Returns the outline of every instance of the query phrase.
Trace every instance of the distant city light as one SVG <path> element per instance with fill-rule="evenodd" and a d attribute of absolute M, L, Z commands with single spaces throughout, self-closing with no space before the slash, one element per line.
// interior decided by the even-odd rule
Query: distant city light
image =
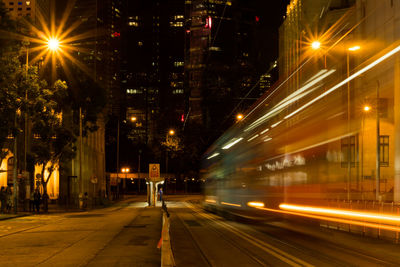
<path fill-rule="evenodd" d="M 237 120 L 242 120 L 243 118 L 243 114 L 239 114 L 236 116 Z"/>

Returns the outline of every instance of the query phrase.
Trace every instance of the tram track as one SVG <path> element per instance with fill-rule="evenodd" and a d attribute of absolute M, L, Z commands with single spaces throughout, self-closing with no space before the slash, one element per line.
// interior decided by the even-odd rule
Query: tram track
<path fill-rule="evenodd" d="M 360 262 L 369 266 L 399 266 L 395 259 L 385 259 L 379 258 L 372 254 L 370 255 L 359 247 L 352 247 L 346 243 L 340 244 L 336 242 L 332 242 L 326 238 L 315 236 L 310 236 L 304 233 L 298 231 L 269 224 L 252 227 L 250 231 L 246 228 L 238 228 L 218 219 L 219 217 L 213 214 L 205 213 L 203 209 L 192 204 L 186 204 L 186 206 L 192 209 L 195 213 L 204 218 L 208 218 L 215 223 L 220 225 L 229 231 L 236 232 L 241 239 L 244 232 L 244 240 L 248 241 L 258 247 L 264 246 L 264 252 L 269 252 L 272 248 L 281 247 L 287 248 L 282 256 L 288 258 L 296 263 L 297 258 L 290 254 L 292 251 L 294 255 L 302 255 L 302 258 L 310 259 L 311 264 L 299 266 L 309 266 L 313 264 L 317 266 L 321 264 L 329 266 L 344 266 L 353 265 L 351 259 L 355 259 L 355 262 Z M 264 236 L 262 240 L 256 237 Z M 316 246 L 316 244 L 323 244 L 323 246 Z M 284 234 L 280 234 L 280 231 L 284 231 Z"/>
<path fill-rule="evenodd" d="M 206 213 L 201 209 L 196 207 L 192 204 L 188 203 L 185 203 L 186 206 L 193 211 L 195 215 L 213 223 L 212 226 L 209 222 L 210 227 L 213 227 L 213 231 L 219 233 L 221 237 L 238 249 L 244 254 L 251 259 L 256 263 L 261 266 L 269 266 L 265 262 L 254 255 L 241 245 L 233 240 L 230 240 L 224 236 L 219 231 L 216 226 L 218 226 L 244 241 L 261 250 L 262 251 L 267 253 L 282 262 L 290 266 L 305 266 L 309 267 L 313 265 L 306 262 L 276 247 L 250 235 L 225 222 L 218 220 L 216 217 Z"/>

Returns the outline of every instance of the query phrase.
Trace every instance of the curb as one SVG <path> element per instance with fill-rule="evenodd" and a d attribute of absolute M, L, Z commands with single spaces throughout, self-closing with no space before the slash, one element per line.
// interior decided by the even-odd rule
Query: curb
<path fill-rule="evenodd" d="M 0 216 L 0 221 L 12 219 L 16 218 L 29 216 L 31 214 L 22 214 L 20 215 L 16 215 L 4 217 Z"/>

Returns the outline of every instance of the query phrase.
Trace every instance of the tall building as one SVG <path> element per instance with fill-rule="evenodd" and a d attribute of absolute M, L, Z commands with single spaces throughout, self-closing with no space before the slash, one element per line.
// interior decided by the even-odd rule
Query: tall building
<path fill-rule="evenodd" d="M 79 152 L 69 167 L 65 166 L 69 176 L 60 182 L 60 193 L 64 199 L 72 199 L 76 201 L 78 195 L 87 192 L 92 200 L 105 196 L 105 192 L 108 187 L 105 174 L 105 125 L 109 114 L 119 110 L 120 100 L 120 77 L 119 73 L 120 57 L 120 41 L 122 21 L 123 0 L 106 1 L 94 0 L 81 0 L 77 1 L 68 1 L 66 10 L 71 10 L 67 23 L 67 28 L 77 23 L 77 27 L 71 32 L 69 36 L 82 36 L 72 44 L 75 48 L 72 55 L 79 63 L 87 76 L 92 81 L 100 88 L 100 92 L 94 92 L 88 88 L 76 87 L 79 89 L 74 89 L 74 81 L 79 81 L 80 77 L 71 77 L 71 87 L 75 92 L 75 96 L 82 104 L 86 101 L 96 101 L 97 96 L 104 94 L 108 105 L 97 114 L 97 129 L 93 132 L 88 132 L 87 136 L 83 138 L 83 147 L 78 142 Z M 70 180 L 70 176 L 80 178 Z M 80 158 L 80 149 L 82 149 L 82 158 Z M 78 186 L 77 182 L 82 183 Z"/>
<path fill-rule="evenodd" d="M 203 125 L 208 129 L 215 131 L 215 135 L 219 135 L 224 128 L 220 125 L 227 121 L 231 125 L 234 115 L 230 114 L 234 109 L 238 112 L 243 111 L 260 95 L 259 87 L 252 89 L 258 81 L 259 77 L 268 68 L 267 63 L 261 70 L 257 67 L 260 60 L 257 53 L 257 38 L 263 38 L 256 35 L 260 18 L 257 14 L 257 2 L 205 0 L 195 0 L 186 2 L 186 12 L 187 16 L 186 27 L 186 64 L 185 68 L 186 82 L 190 96 L 188 113 L 191 121 Z"/>
<path fill-rule="evenodd" d="M 126 96 L 124 104 L 125 110 L 120 117 L 127 122 L 131 121 L 131 129 L 128 137 L 136 142 L 150 144 L 165 137 L 166 130 L 171 127 L 175 127 L 179 123 L 184 112 L 185 99 L 184 80 L 184 2 L 180 0 L 173 1 L 129 1 L 123 35 L 124 43 L 124 55 L 122 63 L 122 80 L 123 96 Z"/>
<path fill-rule="evenodd" d="M 11 17 L 17 18 L 22 17 L 30 17 L 33 23 L 39 26 L 42 22 L 48 25 L 49 20 L 50 16 L 51 0 L 32 0 L 26 1 L 2 0 L 8 10 Z"/>
<path fill-rule="evenodd" d="M 276 93 L 288 101 L 284 111 L 276 120 L 294 131 L 300 127 L 305 131 L 313 129 L 318 136 L 316 144 L 304 138 L 297 138 L 296 142 L 305 147 L 328 147 L 326 159 L 334 168 L 325 170 L 326 177 L 320 177 L 325 181 L 337 181 L 337 187 L 332 190 L 332 198 L 347 200 L 400 202 L 400 135 L 400 98 L 399 79 L 400 68 L 399 53 L 400 49 L 398 23 L 400 6 L 397 1 L 362 0 L 334 1 L 320 1 L 292 0 L 287 10 L 286 18 L 280 29 L 280 51 L 279 64 L 282 83 Z M 285 147 L 299 151 L 289 139 Z M 320 45 L 311 48 L 312 41 L 319 41 Z M 326 121 L 325 127 L 320 126 Z"/>

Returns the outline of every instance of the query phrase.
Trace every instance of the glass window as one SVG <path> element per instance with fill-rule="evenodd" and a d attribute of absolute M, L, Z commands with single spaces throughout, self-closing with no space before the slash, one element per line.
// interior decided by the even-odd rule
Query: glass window
<path fill-rule="evenodd" d="M 18 5 L 22 5 L 22 2 L 18 2 Z"/>
<path fill-rule="evenodd" d="M 380 166 L 384 167 L 388 167 L 389 165 L 389 136 L 385 136 L 380 136 Z"/>
<path fill-rule="evenodd" d="M 14 5 L 14 2 L 9 2 L 9 5 Z"/>
<path fill-rule="evenodd" d="M 350 161 L 351 167 L 355 167 L 356 157 L 356 140 L 355 136 L 352 136 L 341 139 L 341 152 L 342 156 L 341 165 L 344 168 L 348 167 L 349 159 Z"/>

